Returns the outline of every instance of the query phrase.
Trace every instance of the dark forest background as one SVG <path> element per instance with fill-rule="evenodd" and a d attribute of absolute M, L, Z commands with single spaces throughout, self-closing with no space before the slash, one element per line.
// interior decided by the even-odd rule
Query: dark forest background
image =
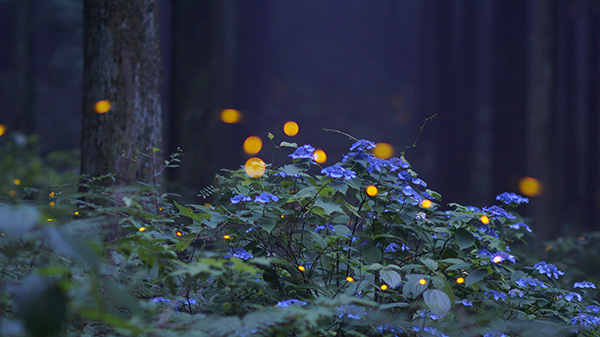
<path fill-rule="evenodd" d="M 171 176 L 170 189 L 192 199 L 220 168 L 236 168 L 247 159 L 241 145 L 248 135 L 259 135 L 266 143 L 268 131 L 276 135 L 276 142 L 288 140 L 325 149 L 330 165 L 339 160 L 352 143 L 346 137 L 322 129 L 337 129 L 358 137 L 392 144 L 398 152 L 414 142 L 425 118 L 438 114 L 425 128 L 415 149 L 407 149 L 407 158 L 430 187 L 443 195 L 443 203 L 456 202 L 480 206 L 493 203 L 496 195 L 504 191 L 519 192 L 519 181 L 526 176 L 540 180 L 543 189 L 522 211 L 540 238 L 598 230 L 600 203 L 600 0 L 422 0 L 337 0 L 319 1 L 237 0 L 205 1 L 161 0 L 159 4 L 164 75 L 163 96 L 166 147 L 170 152 L 180 146 L 184 150 L 183 166 Z M 82 0 L 0 0 L 0 123 L 12 130 L 41 135 L 43 152 L 80 147 L 82 105 L 83 25 Z M 244 113 L 243 123 L 226 125 L 219 120 L 220 111 L 229 107 Z M 300 125 L 300 133 L 292 138 L 284 136 L 281 126 L 290 119 Z"/>

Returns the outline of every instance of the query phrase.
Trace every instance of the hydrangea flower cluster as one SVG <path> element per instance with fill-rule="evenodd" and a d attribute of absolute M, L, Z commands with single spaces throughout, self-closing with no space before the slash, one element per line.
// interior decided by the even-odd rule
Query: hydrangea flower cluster
<path fill-rule="evenodd" d="M 523 223 L 517 223 L 515 224 L 510 224 L 509 227 L 510 228 L 517 230 L 521 229 L 519 228 L 524 228 L 526 231 L 531 233 L 532 231 L 529 226 Z"/>
<path fill-rule="evenodd" d="M 375 148 L 376 144 L 373 142 L 368 140 L 362 139 L 356 142 L 351 146 L 350 151 L 356 151 L 354 150 L 360 151 L 364 151 L 369 150 Z"/>
<path fill-rule="evenodd" d="M 400 245 L 396 243 L 391 243 L 385 248 L 385 252 L 387 253 L 391 253 L 401 251 L 405 252 L 410 250 L 408 246 L 406 244 L 402 243 Z"/>
<path fill-rule="evenodd" d="M 505 210 L 499 207 L 499 206 L 494 205 L 492 206 L 487 206 L 483 208 L 483 212 L 488 213 L 492 218 L 497 219 L 501 217 L 503 217 L 509 219 L 515 219 L 516 217 Z"/>
<path fill-rule="evenodd" d="M 310 145 L 306 144 L 302 146 L 297 148 L 292 154 L 288 155 L 290 157 L 295 160 L 296 159 L 309 159 L 314 160 L 313 154 L 315 150 L 315 148 Z"/>
<path fill-rule="evenodd" d="M 251 201 L 252 199 L 248 196 L 243 195 L 239 194 L 229 199 L 232 204 L 237 204 L 242 201 L 247 202 Z"/>
<path fill-rule="evenodd" d="M 536 279 L 532 278 L 522 278 L 514 282 L 519 286 L 525 288 L 531 287 L 535 289 L 535 290 L 539 290 L 540 288 L 549 289 L 547 285 L 540 281 Z"/>
<path fill-rule="evenodd" d="M 577 299 L 578 302 L 581 302 L 583 300 L 581 295 L 577 293 L 569 293 L 564 295 L 564 299 L 568 301 L 572 301 L 575 299 Z M 559 298 L 561 297 L 560 295 Z"/>
<path fill-rule="evenodd" d="M 347 169 L 339 165 L 334 165 L 329 167 L 328 167 L 321 170 L 321 173 L 326 175 L 332 178 L 337 179 L 342 178 L 346 180 L 356 178 L 356 174 L 353 170 Z"/>
<path fill-rule="evenodd" d="M 596 327 L 599 323 L 600 325 L 600 318 L 595 316 L 590 315 L 585 313 L 581 313 L 570 320 L 570 324 L 574 325 L 578 324 L 586 328 L 590 329 Z"/>
<path fill-rule="evenodd" d="M 494 290 L 490 290 L 486 292 L 484 292 L 484 296 L 487 298 L 493 297 L 492 298 L 497 301 L 500 300 L 505 300 L 507 296 L 505 296 L 507 295 Z"/>
<path fill-rule="evenodd" d="M 591 288 L 596 289 L 596 287 L 594 283 L 586 281 L 581 281 L 583 282 L 575 282 L 574 284 L 574 288 Z"/>
<path fill-rule="evenodd" d="M 225 258 L 236 257 L 241 259 L 246 260 L 250 259 L 254 257 L 251 253 L 247 252 L 245 249 L 238 247 L 232 249 L 229 253 L 225 255 Z"/>
<path fill-rule="evenodd" d="M 561 276 L 564 275 L 564 272 L 560 271 L 555 265 L 546 263 L 545 261 L 542 261 L 538 263 L 532 267 L 537 270 L 540 274 L 544 274 L 551 278 L 553 277 L 557 279 Z"/>
<path fill-rule="evenodd" d="M 507 205 L 512 203 L 514 206 L 524 203 L 526 204 L 529 203 L 529 199 L 525 197 L 520 196 L 514 193 L 504 192 L 496 197 L 496 200 L 501 201 Z"/>
<path fill-rule="evenodd" d="M 268 203 L 271 201 L 277 202 L 280 199 L 277 196 L 267 192 L 263 192 L 258 196 L 256 196 L 254 201 L 260 203 Z"/>
<path fill-rule="evenodd" d="M 418 331 L 423 331 L 437 337 L 450 337 L 440 332 L 435 328 L 427 326 L 423 327 L 414 326 L 413 329 L 413 331 L 420 332 Z"/>
<path fill-rule="evenodd" d="M 344 317 L 348 317 L 349 318 L 358 320 L 362 318 L 362 314 L 363 315 L 367 314 L 363 310 L 353 305 L 343 305 L 337 308 L 337 309 L 340 313 L 340 314 L 338 318 L 341 319 Z"/>
<path fill-rule="evenodd" d="M 494 263 L 500 263 L 506 260 L 516 264 L 516 260 L 515 256 L 509 253 L 504 251 L 500 251 L 492 252 L 486 249 L 481 249 L 477 251 L 478 254 L 490 257 L 490 260 Z"/>
<path fill-rule="evenodd" d="M 280 307 L 289 307 L 293 305 L 298 305 L 302 306 L 307 305 L 307 302 L 301 300 L 295 299 L 287 299 L 289 300 L 284 300 L 277 303 L 277 306 Z"/>

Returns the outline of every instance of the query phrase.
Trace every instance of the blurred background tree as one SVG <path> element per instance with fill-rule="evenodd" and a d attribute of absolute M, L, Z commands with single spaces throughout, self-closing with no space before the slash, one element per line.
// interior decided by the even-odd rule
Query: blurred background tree
<path fill-rule="evenodd" d="M 531 204 L 523 209 L 540 238 L 598 229 L 600 204 L 600 132 L 599 128 L 600 58 L 600 2 L 593 0 L 463 0 L 299 1 L 251 0 L 177 1 L 157 0 L 165 75 L 162 92 L 165 128 L 170 149 L 182 147 L 184 167 L 172 177 L 171 187 L 189 198 L 210 183 L 212 174 L 222 167 L 235 168 L 251 156 L 243 151 L 242 142 L 251 135 L 260 136 L 265 144 L 267 131 L 276 134 L 276 141 L 287 140 L 322 148 L 329 155 L 325 166 L 336 162 L 351 143 L 339 134 L 322 132 L 323 128 L 339 129 L 358 137 L 391 144 L 397 153 L 413 142 L 424 118 L 439 114 L 425 129 L 416 149 L 406 154 L 422 177 L 441 192 L 445 200 L 477 205 L 493 203 L 494 196 L 506 190 L 531 195 Z M 32 106 L 31 131 L 41 135 L 43 151 L 79 146 L 83 52 L 81 0 L 31 0 L 30 48 L 32 57 L 30 102 Z M 26 38 L 16 14 L 22 3 L 16 0 L 0 0 L 0 48 L 0 103 L 0 120 L 11 130 L 27 128 L 16 123 L 15 76 L 25 73 L 15 58 L 18 41 Z M 234 109 L 244 118 L 235 123 L 225 123 L 219 118 L 223 109 Z M 285 136 L 281 128 L 287 120 L 297 121 L 301 129 L 296 137 Z M 269 145 L 256 154 L 270 162 Z"/>

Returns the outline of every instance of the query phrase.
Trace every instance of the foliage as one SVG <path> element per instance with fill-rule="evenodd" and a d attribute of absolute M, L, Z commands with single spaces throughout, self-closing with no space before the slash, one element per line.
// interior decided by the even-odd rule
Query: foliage
<path fill-rule="evenodd" d="M 263 175 L 250 178 L 243 168 L 217 176 L 215 186 L 201 190 L 203 196 L 213 195 L 213 203 L 181 205 L 169 194 L 159 194 L 158 178 L 139 188 L 103 187 L 94 183 L 105 177 L 86 180 L 81 186 L 87 193 L 69 193 L 56 186 L 28 194 L 32 197 L 0 206 L 0 228 L 4 234 L 0 242 L 2 335 L 48 336 L 60 331 L 65 335 L 90 336 L 123 335 L 174 336 L 484 336 L 568 335 L 577 331 L 584 336 L 597 336 L 599 304 L 587 295 L 596 286 L 582 279 L 567 287 L 558 287 L 557 279 L 570 277 L 554 265 L 540 260 L 519 269 L 508 244 L 521 240 L 528 229 L 513 208 L 527 199 L 509 193 L 498 196 L 501 205 L 480 208 L 453 204 L 443 210 L 440 195 L 426 186 L 403 156 L 387 159 L 377 158 L 370 153 L 374 143 L 358 139 L 341 162 L 323 168 L 313 160 L 313 146 L 283 143 L 278 148 L 282 153 L 292 147 L 289 163 L 279 167 L 267 166 Z M 178 164 L 178 152 L 159 165 L 155 157 L 158 149 L 146 149 L 136 161 L 149 160 L 155 176 Z"/>

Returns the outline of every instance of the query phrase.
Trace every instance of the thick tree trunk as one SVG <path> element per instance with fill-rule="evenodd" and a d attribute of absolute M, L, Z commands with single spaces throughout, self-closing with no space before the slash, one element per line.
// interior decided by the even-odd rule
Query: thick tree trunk
<path fill-rule="evenodd" d="M 150 181 L 152 174 L 150 164 L 140 158 L 135 163 L 127 158 L 135 158 L 137 151 L 145 151 L 146 148 L 162 147 L 160 91 L 161 77 L 161 58 L 158 33 L 158 17 L 156 0 L 137 0 L 121 1 L 99 0 L 85 0 L 84 5 L 84 83 L 81 158 L 81 173 L 93 176 L 115 173 L 117 184 L 133 185 L 136 181 Z M 96 112 L 94 106 L 100 100 L 108 100 L 111 104 L 111 110 L 101 114 Z"/>

